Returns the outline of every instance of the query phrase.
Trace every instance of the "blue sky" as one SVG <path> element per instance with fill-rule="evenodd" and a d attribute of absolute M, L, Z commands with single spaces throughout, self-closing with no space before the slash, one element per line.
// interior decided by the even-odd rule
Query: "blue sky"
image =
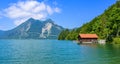
<path fill-rule="evenodd" d="M 71 28 L 69 29 L 82 26 L 84 23 L 88 22 L 94 18 L 95 17 L 103 13 L 104 11 L 105 10 L 110 6 L 116 2 L 116 0 L 1 0 L 0 5 L 0 30 L 9 30 L 19 25 L 29 18 L 32 17 L 36 19 L 43 20 L 48 19 L 46 18 L 51 18 L 55 23 L 62 26 L 66 28 Z"/>

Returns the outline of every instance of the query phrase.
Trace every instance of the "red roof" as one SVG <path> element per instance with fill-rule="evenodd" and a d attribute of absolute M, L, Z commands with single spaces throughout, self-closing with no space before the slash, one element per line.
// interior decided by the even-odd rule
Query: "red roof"
<path fill-rule="evenodd" d="M 82 38 L 97 38 L 99 37 L 95 34 L 80 34 L 78 35 Z"/>

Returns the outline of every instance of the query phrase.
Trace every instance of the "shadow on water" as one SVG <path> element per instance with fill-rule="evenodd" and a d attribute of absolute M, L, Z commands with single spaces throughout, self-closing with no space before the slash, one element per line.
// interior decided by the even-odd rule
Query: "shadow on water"
<path fill-rule="evenodd" d="M 101 62 L 100 64 L 102 63 L 103 64 L 120 64 L 120 45 L 116 44 L 118 45 L 112 44 L 103 44 L 105 45 L 101 44 L 79 44 L 77 45 L 83 46 L 87 46 L 91 48 L 92 50 L 87 53 L 91 54 L 95 54 L 94 55 L 90 57 L 93 58 L 94 58 L 96 62 L 102 61 Z"/>
<path fill-rule="evenodd" d="M 109 52 L 107 53 L 110 58 L 110 60 L 109 64 L 120 64 L 120 45 L 111 44 L 107 44 L 105 47 L 105 49 Z"/>
<path fill-rule="evenodd" d="M 89 43 L 77 43 L 77 45 L 88 46 L 93 47 L 102 48 L 110 50 L 115 50 L 119 49 L 120 51 L 120 44 L 104 44 L 92 43 L 93 44 Z"/>
<path fill-rule="evenodd" d="M 98 44 L 92 43 L 94 44 L 88 43 L 77 43 L 78 45 L 87 46 L 94 47 L 98 47 Z"/>

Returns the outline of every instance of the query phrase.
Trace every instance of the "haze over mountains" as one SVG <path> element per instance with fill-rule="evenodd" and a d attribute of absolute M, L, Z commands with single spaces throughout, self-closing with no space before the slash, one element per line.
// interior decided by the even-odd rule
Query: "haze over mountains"
<path fill-rule="evenodd" d="M 1 31 L 0 29 L 0 39 L 57 39 L 58 36 L 61 31 L 65 29 L 63 27 L 56 24 L 50 19 L 48 19 L 44 21 L 38 20 L 31 18 L 29 19 L 25 22 L 15 28 L 11 30 L 5 31 Z"/>

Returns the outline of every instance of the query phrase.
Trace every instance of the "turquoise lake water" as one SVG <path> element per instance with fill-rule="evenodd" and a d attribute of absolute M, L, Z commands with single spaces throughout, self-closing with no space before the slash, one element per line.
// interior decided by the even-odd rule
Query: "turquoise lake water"
<path fill-rule="evenodd" d="M 111 45 L 79 45 L 77 44 L 73 41 L 66 41 L 50 40 L 0 40 L 0 64 L 120 64 L 120 49 L 119 47 L 115 47 Z"/>

